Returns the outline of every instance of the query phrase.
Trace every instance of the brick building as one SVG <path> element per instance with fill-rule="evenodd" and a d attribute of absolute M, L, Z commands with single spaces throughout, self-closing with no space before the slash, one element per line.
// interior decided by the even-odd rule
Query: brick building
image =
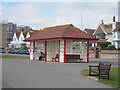
<path fill-rule="evenodd" d="M 17 31 L 16 26 L 16 24 L 9 22 L 7 23 L 0 23 L 0 33 L 1 31 L 0 36 L 1 36 L 0 39 L 1 39 L 0 42 L 0 48 L 5 48 L 9 47 L 10 41 L 12 41 L 14 33 Z"/>

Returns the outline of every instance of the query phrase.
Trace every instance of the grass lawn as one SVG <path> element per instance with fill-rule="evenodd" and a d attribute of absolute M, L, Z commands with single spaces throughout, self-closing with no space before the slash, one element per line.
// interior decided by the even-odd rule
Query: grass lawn
<path fill-rule="evenodd" d="M 115 88 L 120 88 L 119 86 L 120 82 L 119 78 L 118 77 L 118 71 L 120 71 L 120 68 L 111 68 L 110 72 L 110 76 L 109 80 L 100 80 L 97 82 L 101 82 L 101 83 L 109 85 Z M 82 70 L 81 72 L 84 76 L 88 76 L 89 74 L 88 75 L 89 71 L 87 68 L 86 70 Z M 105 74 L 105 76 L 106 76 L 106 75 Z"/>
<path fill-rule="evenodd" d="M 7 59 L 29 59 L 29 57 L 16 56 L 3 55 L 1 56 L 0 54 L 0 58 Z"/>

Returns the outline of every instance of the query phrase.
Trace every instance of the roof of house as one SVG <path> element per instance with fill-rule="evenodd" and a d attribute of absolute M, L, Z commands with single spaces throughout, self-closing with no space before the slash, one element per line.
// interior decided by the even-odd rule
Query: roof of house
<path fill-rule="evenodd" d="M 95 29 L 86 29 L 84 30 L 88 33 L 86 34 L 92 35 L 93 35 L 93 34 L 95 31 Z"/>
<path fill-rule="evenodd" d="M 120 22 L 116 22 L 116 27 L 120 26 Z"/>
<path fill-rule="evenodd" d="M 62 25 L 51 27 L 44 28 L 44 29 L 37 33 L 36 33 L 30 37 L 24 40 L 27 41 L 42 40 L 55 39 L 59 39 L 61 38 L 64 39 L 62 38 L 66 39 L 64 38 L 75 39 L 82 39 L 95 40 L 99 40 L 94 37 L 85 33 L 85 32 L 75 27 L 71 24 L 66 24 L 68 25 Z"/>
<path fill-rule="evenodd" d="M 100 24 L 98 28 L 97 29 L 94 34 L 105 33 L 112 33 L 112 24 Z"/>
<path fill-rule="evenodd" d="M 112 31 L 120 31 L 120 26 L 117 27 L 117 28 Z"/>
<path fill-rule="evenodd" d="M 29 30 L 25 31 L 22 31 L 25 38 L 27 34 L 29 32 L 30 35 L 32 35 L 37 32 L 39 32 L 39 30 Z M 21 32 L 20 32 L 16 34 L 18 38 L 19 37 L 20 37 Z"/>

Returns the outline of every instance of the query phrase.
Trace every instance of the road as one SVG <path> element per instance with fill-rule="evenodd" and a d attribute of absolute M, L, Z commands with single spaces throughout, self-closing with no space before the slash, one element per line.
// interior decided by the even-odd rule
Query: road
<path fill-rule="evenodd" d="M 5 88 L 113 88 L 110 86 L 108 86 L 98 82 L 90 78 L 84 76 L 79 72 L 83 69 L 88 69 L 89 64 L 87 63 L 62 63 L 48 62 L 34 61 L 30 61 L 26 59 L 27 60 L 19 59 L 14 60 L 10 59 L 3 59 L 2 66 L 2 87 Z M 90 65 L 92 64 L 91 62 Z"/>
<path fill-rule="evenodd" d="M 16 54 L 4 53 L 0 53 L 0 55 L 4 55 L 13 56 L 18 56 L 25 57 L 29 57 L 29 55 L 21 54 Z"/>

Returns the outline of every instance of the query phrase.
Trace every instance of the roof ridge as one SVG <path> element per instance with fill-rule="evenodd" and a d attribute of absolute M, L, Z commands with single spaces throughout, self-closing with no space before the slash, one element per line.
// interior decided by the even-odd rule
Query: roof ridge
<path fill-rule="evenodd" d="M 67 27 L 66 27 L 65 31 L 63 33 L 62 37 L 64 37 L 68 31 L 70 29 L 68 28 L 75 27 L 71 24 Z"/>
<path fill-rule="evenodd" d="M 49 27 L 44 28 L 44 29 L 48 29 L 61 27 L 66 26 L 74 26 L 71 24 L 67 24 L 65 25 L 61 25 Z"/>

